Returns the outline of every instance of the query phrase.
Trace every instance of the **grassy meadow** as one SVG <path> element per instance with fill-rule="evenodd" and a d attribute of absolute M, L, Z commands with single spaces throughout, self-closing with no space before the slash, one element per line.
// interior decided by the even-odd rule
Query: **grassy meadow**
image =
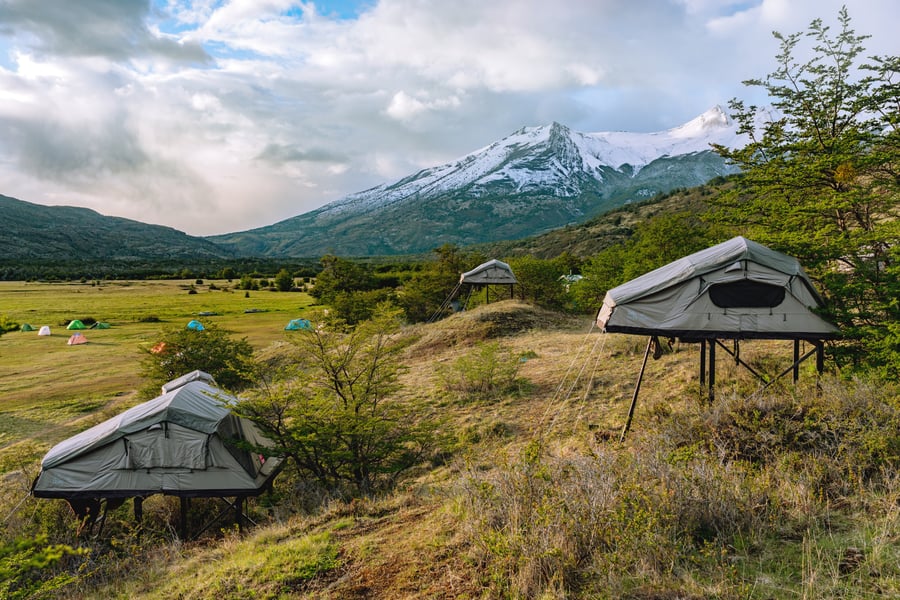
<path fill-rule="evenodd" d="M 0 337 L 0 466 L 11 466 L 37 458 L 53 444 L 133 403 L 134 392 L 141 384 L 139 365 L 143 350 L 151 347 L 163 329 L 184 326 L 192 319 L 215 324 L 250 342 L 258 350 L 284 338 L 284 327 L 290 319 L 299 318 L 314 300 L 305 293 L 237 290 L 227 281 L 166 280 L 162 281 L 106 281 L 99 283 L 0 282 L 0 313 L 16 323 L 33 325 L 34 332 L 12 331 Z M 87 345 L 67 346 L 70 333 L 65 326 L 70 320 L 90 318 L 111 324 L 109 329 L 85 329 Z M 53 335 L 46 337 L 37 336 L 38 328 L 48 325 Z M 212 316 L 197 316 L 201 313 L 216 313 Z"/>

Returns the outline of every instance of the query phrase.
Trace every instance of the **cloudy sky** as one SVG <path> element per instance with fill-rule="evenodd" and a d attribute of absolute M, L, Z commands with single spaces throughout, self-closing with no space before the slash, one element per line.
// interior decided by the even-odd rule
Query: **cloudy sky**
<path fill-rule="evenodd" d="M 658 131 L 674 127 L 733 97 L 766 102 L 740 81 L 771 72 L 778 46 L 771 32 L 800 33 L 816 17 L 834 26 L 840 5 L 847 5 L 856 33 L 869 34 L 867 54 L 897 54 L 898 0 L 195 0 L 0 0 L 0 193 L 39 204 L 84 206 L 105 214 L 171 226 L 194 235 L 210 235 L 272 224 L 342 197 L 454 159 L 482 147 L 522 127 L 559 122 L 579 131 Z"/>

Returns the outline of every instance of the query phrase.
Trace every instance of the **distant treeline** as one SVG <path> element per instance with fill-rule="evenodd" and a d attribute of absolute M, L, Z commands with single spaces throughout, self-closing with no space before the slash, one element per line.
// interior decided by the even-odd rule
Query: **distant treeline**
<path fill-rule="evenodd" d="M 117 261 L 105 259 L 92 260 L 88 259 L 67 261 L 49 260 L 21 260 L 9 261 L 0 259 L 0 281 L 64 281 L 97 280 L 190 279 L 198 278 L 211 279 L 238 279 L 244 275 L 255 277 L 272 277 L 282 269 L 287 269 L 294 277 L 314 277 L 322 268 L 318 258 L 302 259 L 250 259 L 214 260 L 202 261 L 169 259 L 162 261 Z"/>

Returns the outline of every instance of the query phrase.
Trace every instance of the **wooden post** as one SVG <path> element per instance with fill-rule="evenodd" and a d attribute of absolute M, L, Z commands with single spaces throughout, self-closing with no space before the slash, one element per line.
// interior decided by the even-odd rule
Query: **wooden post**
<path fill-rule="evenodd" d="M 626 435 L 629 429 L 634 413 L 642 379 L 648 359 L 653 341 L 652 335 L 648 340 L 648 341 L 643 359 L 642 366 L 635 387 L 626 422 L 620 436 L 620 442 L 624 441 Z"/>

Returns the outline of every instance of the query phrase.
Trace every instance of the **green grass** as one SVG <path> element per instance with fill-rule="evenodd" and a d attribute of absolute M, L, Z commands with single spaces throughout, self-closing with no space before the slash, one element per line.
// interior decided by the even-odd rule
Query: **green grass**
<path fill-rule="evenodd" d="M 313 300 L 305 293 L 251 291 L 248 298 L 242 290 L 222 291 L 233 286 L 226 281 L 204 281 L 203 286 L 191 281 L 112 281 L 98 285 L 75 283 L 0 282 L 0 314 L 18 324 L 49 325 L 53 335 L 41 338 L 36 332 L 12 331 L 0 337 L 0 471 L 40 454 L 54 444 L 136 402 L 132 394 L 142 383 L 139 373 L 142 351 L 153 344 L 162 329 L 186 325 L 193 317 L 231 331 L 238 338 L 245 338 L 258 350 L 286 337 L 283 327 L 290 319 L 301 317 Z M 112 324 L 110 330 L 86 329 L 88 344 L 68 347 L 65 325 L 69 320 L 90 318 Z M 24 440 L 31 440 L 26 449 L 17 445 Z M 199 312 L 213 312 L 217 315 L 198 317 Z M 212 282 L 219 290 L 208 289 Z M 260 311 L 247 313 L 248 308 Z"/>

